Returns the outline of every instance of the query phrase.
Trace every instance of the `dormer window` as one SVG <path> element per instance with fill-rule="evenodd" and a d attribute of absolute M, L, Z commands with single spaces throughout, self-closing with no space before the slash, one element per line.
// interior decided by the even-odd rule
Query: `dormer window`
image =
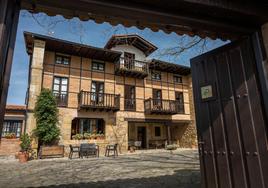
<path fill-rule="evenodd" d="M 153 71 L 152 70 L 151 75 L 152 80 L 161 80 L 161 72 L 159 71 Z"/>

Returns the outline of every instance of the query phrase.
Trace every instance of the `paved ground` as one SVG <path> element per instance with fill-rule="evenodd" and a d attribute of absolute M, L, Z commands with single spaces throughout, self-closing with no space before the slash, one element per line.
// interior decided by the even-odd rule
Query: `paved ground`
<path fill-rule="evenodd" d="M 60 159 L 48 159 L 31 161 L 25 164 L 21 164 L 14 160 L 0 160 L 0 188 L 17 187 L 91 187 L 114 187 L 124 188 L 147 187 L 162 188 L 167 187 L 196 188 L 200 187 L 200 176 L 197 150 L 181 150 L 176 151 L 172 154 L 166 151 L 156 151 L 124 155 L 121 155 L 117 158 L 108 158 L 102 157 L 98 158 L 78 159 L 70 160 L 66 158 Z"/>

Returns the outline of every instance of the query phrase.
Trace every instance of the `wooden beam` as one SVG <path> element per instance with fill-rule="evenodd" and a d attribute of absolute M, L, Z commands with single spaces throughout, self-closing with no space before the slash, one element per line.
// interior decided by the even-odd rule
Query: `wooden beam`
<path fill-rule="evenodd" d="M 139 28 L 150 27 L 164 30 L 169 32 L 172 31 L 176 32 L 184 29 L 183 33 L 191 35 L 208 36 L 213 35 L 214 38 L 217 32 L 217 37 L 224 38 L 238 37 L 242 34 L 245 35 L 250 33 L 260 26 L 264 19 L 268 20 L 268 16 L 262 16 L 260 12 L 260 17 L 254 17 L 251 15 L 246 14 L 246 11 L 241 12 L 236 12 L 227 8 L 223 7 L 220 13 L 210 10 L 209 5 L 205 6 L 208 9 L 196 9 L 201 4 L 193 3 L 188 8 L 185 1 L 177 1 L 173 0 L 174 5 L 170 7 L 170 3 L 160 7 L 161 1 L 158 0 L 153 2 L 145 0 L 142 4 L 135 1 L 123 1 L 117 0 L 113 1 L 99 0 L 80 0 L 76 1 L 70 0 L 60 0 L 56 1 L 52 0 L 35 1 L 29 0 L 23 0 L 23 8 L 37 12 L 45 12 L 51 15 L 61 14 L 67 18 L 71 18 L 77 16 L 81 19 L 84 20 L 92 19 L 110 22 L 114 20 L 121 24 L 137 26 Z M 264 8 L 260 8 L 256 10 L 260 10 L 262 13 Z M 243 7 L 243 1 L 239 4 Z"/>

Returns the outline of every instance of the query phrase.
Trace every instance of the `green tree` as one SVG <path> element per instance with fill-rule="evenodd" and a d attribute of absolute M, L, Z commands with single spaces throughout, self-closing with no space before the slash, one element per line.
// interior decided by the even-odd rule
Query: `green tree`
<path fill-rule="evenodd" d="M 35 128 L 34 133 L 38 138 L 39 144 L 51 145 L 56 143 L 59 139 L 60 131 L 59 127 L 57 126 L 58 122 L 58 112 L 56 100 L 52 92 L 48 89 L 42 89 L 42 90 L 39 96 L 38 96 L 34 111 L 34 115 L 36 119 L 36 130 Z"/>

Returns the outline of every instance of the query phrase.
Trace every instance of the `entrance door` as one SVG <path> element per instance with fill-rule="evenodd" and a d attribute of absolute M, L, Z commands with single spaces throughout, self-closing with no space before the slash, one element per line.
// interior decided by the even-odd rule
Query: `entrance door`
<path fill-rule="evenodd" d="M 137 133 L 138 141 L 141 141 L 141 146 L 142 148 L 146 148 L 146 127 L 138 127 Z"/>
<path fill-rule="evenodd" d="M 268 155 L 267 132 L 267 120 L 263 111 L 264 108 L 260 90 L 259 81 L 257 76 L 256 67 L 251 41 L 247 39 L 242 41 L 238 41 L 227 45 L 197 57 L 191 60 L 196 118 L 202 179 L 202 187 L 215 188 L 243 187 L 244 188 L 268 188 Z"/>

